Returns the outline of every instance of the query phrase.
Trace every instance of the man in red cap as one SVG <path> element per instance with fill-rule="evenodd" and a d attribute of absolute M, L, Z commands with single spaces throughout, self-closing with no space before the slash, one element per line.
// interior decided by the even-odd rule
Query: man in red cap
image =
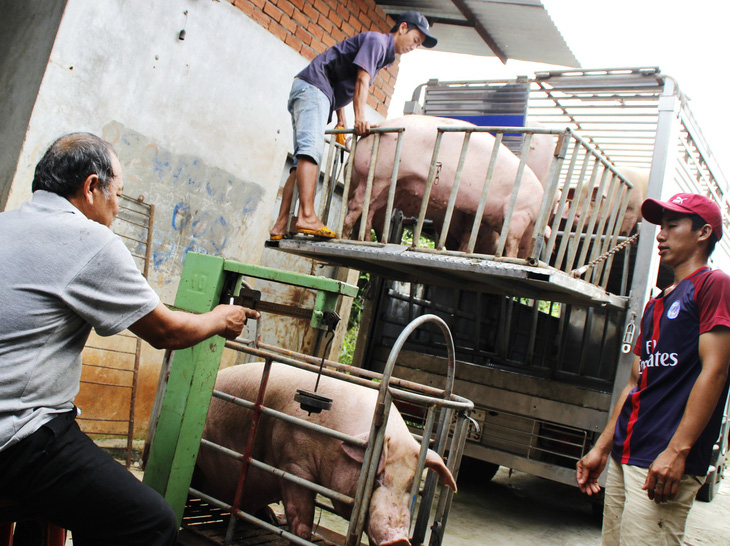
<path fill-rule="evenodd" d="M 597 481 L 611 456 L 606 485 L 603 527 L 603 544 L 681 544 L 689 510 L 708 470 L 713 447 L 718 438 L 728 391 L 728 366 L 730 362 L 730 277 L 721 271 L 709 269 L 707 263 L 716 243 L 722 236 L 722 215 L 717 203 L 702 195 L 679 193 L 665 202 L 647 198 L 641 209 L 644 220 L 660 226 L 657 238 L 661 263 L 674 271 L 674 282 L 649 301 L 645 308 L 641 323 L 641 334 L 634 350 L 636 356 L 631 376 L 614 409 L 611 419 L 591 450 L 577 464 L 577 482 L 583 492 L 592 495 L 601 491 Z"/>

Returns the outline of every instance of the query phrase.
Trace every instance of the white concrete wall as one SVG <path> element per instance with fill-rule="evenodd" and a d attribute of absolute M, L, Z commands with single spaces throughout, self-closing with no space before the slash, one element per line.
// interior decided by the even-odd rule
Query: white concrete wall
<path fill-rule="evenodd" d="M 118 0 L 69 0 L 35 105 L 8 200 L 9 210 L 29 199 L 33 168 L 49 143 L 58 136 L 73 131 L 87 131 L 104 136 L 115 145 L 125 173 L 125 194 L 141 195 L 156 206 L 154 238 L 154 262 L 150 280 L 165 301 L 173 301 L 185 250 L 194 249 L 244 261 L 258 263 L 267 236 L 283 166 L 291 145 L 291 129 L 286 103 L 292 77 L 307 61 L 227 2 L 182 0 L 147 3 Z M 185 27 L 186 40 L 178 40 L 178 32 Z"/>

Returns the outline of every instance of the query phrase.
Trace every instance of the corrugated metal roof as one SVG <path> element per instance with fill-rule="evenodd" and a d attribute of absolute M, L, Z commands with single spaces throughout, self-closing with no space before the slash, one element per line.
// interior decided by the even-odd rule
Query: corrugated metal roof
<path fill-rule="evenodd" d="M 499 57 L 504 63 L 509 59 L 546 63 L 579 68 L 580 64 L 568 46 L 540 0 L 401 0 L 375 1 L 388 14 L 394 17 L 405 11 L 414 10 L 421 12 L 429 19 L 433 34 L 440 40 L 434 50 L 440 51 Z"/>

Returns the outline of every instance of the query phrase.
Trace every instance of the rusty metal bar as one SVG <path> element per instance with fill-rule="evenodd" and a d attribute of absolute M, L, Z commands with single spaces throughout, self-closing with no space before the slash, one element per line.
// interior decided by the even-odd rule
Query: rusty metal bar
<path fill-rule="evenodd" d="M 323 375 L 344 379 L 355 382 L 369 388 L 379 389 L 380 385 L 371 379 L 382 380 L 382 374 L 329 360 L 325 360 L 325 367 L 322 371 Z M 246 347 L 245 352 L 264 357 L 271 355 L 264 351 L 269 351 L 284 355 L 288 355 L 293 358 L 283 358 L 281 362 L 312 371 L 318 371 L 322 359 L 263 343 L 259 343 L 260 353 Z M 390 377 L 390 385 L 414 391 L 437 398 L 444 398 L 445 390 L 419 384 L 411 381 Z M 235 342 L 229 342 L 225 345 L 234 349 L 241 350 Z M 312 365 L 307 365 L 294 359 L 299 359 Z M 340 372 L 331 370 L 327 368 L 334 368 Z"/>
<path fill-rule="evenodd" d="M 233 511 L 239 511 L 240 507 L 242 494 L 249 467 L 255 438 L 261 414 L 265 392 L 268 382 L 272 361 L 271 359 L 267 359 L 264 366 L 258 394 L 253 413 L 246 446 L 246 452 L 243 459 L 241 472 L 239 478 L 232 508 Z M 235 518 L 232 517 L 226 534 L 225 544 L 230 544 L 235 530 Z"/>
<path fill-rule="evenodd" d="M 304 420 L 265 406 L 261 406 L 260 410 L 262 414 L 312 431 L 356 446 L 364 448 L 367 443 L 365 440 Z M 256 410 L 256 404 L 250 401 L 232 396 L 221 391 L 213 390 L 213 396 L 225 401 L 242 407 L 252 411 Z"/>
<path fill-rule="evenodd" d="M 190 494 L 212 505 L 231 513 L 232 517 L 230 521 L 235 522 L 236 518 L 252 523 L 269 531 L 299 546 L 316 546 L 311 542 L 303 539 L 289 532 L 245 512 L 204 493 L 191 487 L 189 491 Z"/>
<path fill-rule="evenodd" d="M 306 488 L 324 496 L 350 506 L 355 502 L 353 498 L 295 475 L 272 466 L 253 458 L 249 458 L 247 462 L 253 467 L 259 469 Z M 201 446 L 205 447 L 233 459 L 243 462 L 245 458 L 245 455 L 205 439 L 201 439 Z"/>

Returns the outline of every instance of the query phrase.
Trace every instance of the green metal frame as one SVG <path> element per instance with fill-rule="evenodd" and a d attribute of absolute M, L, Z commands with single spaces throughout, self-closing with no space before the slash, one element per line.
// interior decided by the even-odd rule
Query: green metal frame
<path fill-rule="evenodd" d="M 222 337 L 216 336 L 189 348 L 175 352 L 144 476 L 144 482 L 164 496 L 181 521 L 214 385 L 225 343 Z M 174 304 L 176 308 L 198 313 L 208 312 L 221 302 L 225 285 L 240 287 L 241 277 L 253 277 L 318 290 L 311 325 L 316 328 L 324 328 L 322 317 L 324 313 L 335 309 L 340 295 L 355 297 L 358 287 L 340 281 L 241 263 L 218 257 L 188 252 Z M 235 283 L 231 283 L 231 274 Z"/>

